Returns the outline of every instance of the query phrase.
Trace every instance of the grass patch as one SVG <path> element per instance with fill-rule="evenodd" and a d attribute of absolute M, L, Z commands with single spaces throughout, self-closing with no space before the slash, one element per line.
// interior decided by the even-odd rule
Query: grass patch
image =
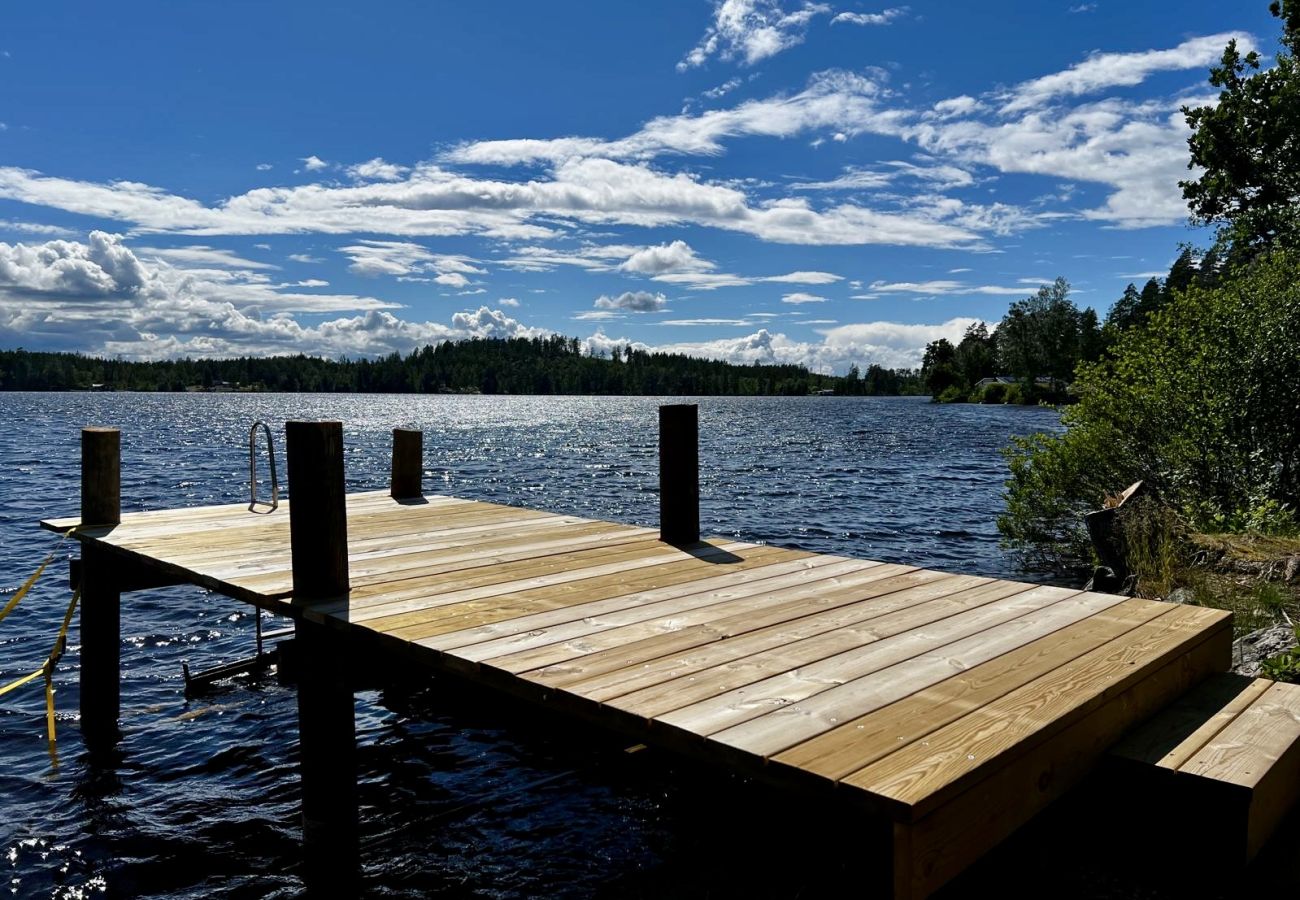
<path fill-rule="evenodd" d="M 1284 580 L 1289 560 L 1300 555 L 1300 538 L 1249 534 L 1201 534 L 1188 531 L 1176 516 L 1152 504 L 1125 519 L 1124 534 L 1127 560 L 1138 576 L 1137 594 L 1150 599 L 1164 599 L 1233 611 L 1236 636 L 1274 625 L 1300 623 L 1300 579 L 1289 585 Z M 1300 654 L 1288 661 L 1279 664 L 1300 666 Z"/>

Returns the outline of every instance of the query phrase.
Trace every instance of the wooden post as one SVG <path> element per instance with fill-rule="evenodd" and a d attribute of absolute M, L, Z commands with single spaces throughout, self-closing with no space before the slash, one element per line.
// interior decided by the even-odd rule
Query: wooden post
<path fill-rule="evenodd" d="M 346 507 L 341 422 L 286 422 L 286 450 L 290 497 L 290 526 L 293 593 L 300 600 L 321 599 L 346 593 L 350 586 L 348 573 Z"/>
<path fill-rule="evenodd" d="M 673 404 L 659 407 L 660 524 L 662 541 L 676 545 L 692 544 L 699 541 L 699 498 L 698 407 L 693 404 Z"/>
<path fill-rule="evenodd" d="M 413 429 L 393 428 L 393 435 L 390 494 L 395 499 L 410 499 L 422 497 L 422 480 L 423 462 L 422 431 Z"/>
<path fill-rule="evenodd" d="M 83 739 L 88 749 L 94 752 L 110 748 L 119 738 L 118 723 L 120 712 L 120 586 L 114 572 L 113 561 L 104 549 L 93 544 L 84 546 L 81 570 L 80 628 L 81 632 L 80 670 L 80 708 Z M 120 432 L 117 428 L 87 427 L 81 432 L 81 524 L 87 526 L 108 526 L 120 523 Z"/>
<path fill-rule="evenodd" d="M 348 677 L 348 645 L 344 635 L 325 624 L 299 619 L 295 627 L 299 663 L 298 698 L 305 864 L 304 874 L 309 892 L 323 896 L 353 896 L 359 881 L 359 861 L 354 700 Z M 286 422 L 286 450 L 288 470 L 292 575 L 295 603 L 345 596 L 349 590 L 342 429 L 340 422 Z"/>

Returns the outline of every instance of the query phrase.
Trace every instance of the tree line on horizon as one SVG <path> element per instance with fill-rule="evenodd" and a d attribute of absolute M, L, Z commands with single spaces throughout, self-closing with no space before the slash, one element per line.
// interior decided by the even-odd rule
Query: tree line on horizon
<path fill-rule="evenodd" d="M 804 395 L 828 391 L 838 395 L 894 395 L 923 393 L 918 372 L 870 365 L 864 375 L 855 364 L 845 376 L 823 375 L 794 364 L 742 364 L 639 349 L 632 346 L 614 348 L 608 356 L 585 353 L 579 339 L 554 335 L 534 338 L 478 338 L 427 345 L 404 356 L 396 352 L 375 359 L 333 360 L 303 355 L 223 359 L 119 360 L 62 352 L 0 350 L 0 390 L 85 390 L 180 391 L 228 386 L 275 392 L 379 393 L 455 393 L 559 395 Z"/>

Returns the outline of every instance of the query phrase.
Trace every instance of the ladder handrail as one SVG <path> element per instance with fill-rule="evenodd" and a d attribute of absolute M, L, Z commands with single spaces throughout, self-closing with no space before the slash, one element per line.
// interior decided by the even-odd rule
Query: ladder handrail
<path fill-rule="evenodd" d="M 250 495 L 249 512 L 255 512 L 259 503 L 266 504 L 258 500 L 257 493 L 256 468 L 256 446 L 257 428 L 261 427 L 265 436 L 269 461 L 271 484 L 271 499 L 267 512 L 274 511 L 278 506 L 278 482 L 272 433 L 268 425 L 263 420 L 256 420 L 251 427 L 249 434 L 249 485 Z"/>

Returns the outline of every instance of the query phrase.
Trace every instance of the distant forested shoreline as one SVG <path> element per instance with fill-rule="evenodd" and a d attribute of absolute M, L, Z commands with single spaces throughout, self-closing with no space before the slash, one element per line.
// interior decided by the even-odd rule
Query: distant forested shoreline
<path fill-rule="evenodd" d="M 138 361 L 100 358 L 74 353 L 0 349 L 0 391 L 120 390 L 127 391 L 240 391 L 354 393 L 456 393 L 548 395 L 804 395 L 824 393 L 839 395 L 915 395 L 925 393 L 918 371 L 892 370 L 872 364 L 863 375 L 855 365 L 846 376 L 820 375 L 798 365 L 744 365 L 627 347 L 615 349 L 607 356 L 584 353 L 580 340 L 556 335 L 544 338 L 479 338 L 425 346 L 405 356 L 395 353 L 377 359 L 333 360 L 303 355 L 220 359 L 181 359 Z"/>

